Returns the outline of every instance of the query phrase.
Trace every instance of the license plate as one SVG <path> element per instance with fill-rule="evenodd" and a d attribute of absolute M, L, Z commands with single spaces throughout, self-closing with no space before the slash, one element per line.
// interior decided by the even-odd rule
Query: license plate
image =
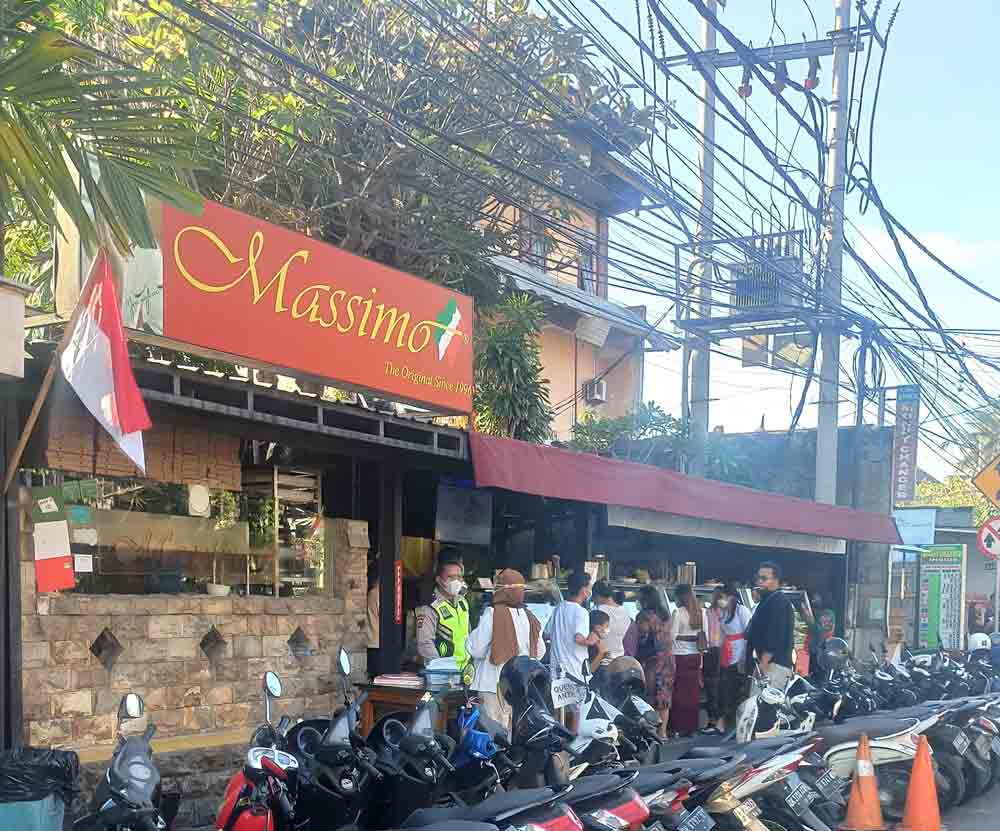
<path fill-rule="evenodd" d="M 809 808 L 812 803 L 819 796 L 805 783 L 801 783 L 792 789 L 786 798 L 787 804 L 796 816 L 802 816 Z"/>
<path fill-rule="evenodd" d="M 747 826 L 755 819 L 759 816 L 761 812 L 755 801 L 751 799 L 747 799 L 733 809 L 733 815 L 742 825 Z"/>
<path fill-rule="evenodd" d="M 816 787 L 821 794 L 828 799 L 843 793 L 846 782 L 831 769 L 823 773 L 816 781 Z"/>
<path fill-rule="evenodd" d="M 994 753 L 1000 756 L 1000 736 L 994 736 L 991 741 L 991 748 Z"/>
<path fill-rule="evenodd" d="M 960 732 L 953 738 L 953 749 L 960 755 L 964 755 L 968 749 L 970 742 L 969 738 L 964 733 Z"/>
<path fill-rule="evenodd" d="M 710 831 L 714 828 L 716 823 L 708 813 L 701 807 L 697 807 L 688 814 L 679 826 L 679 831 Z"/>

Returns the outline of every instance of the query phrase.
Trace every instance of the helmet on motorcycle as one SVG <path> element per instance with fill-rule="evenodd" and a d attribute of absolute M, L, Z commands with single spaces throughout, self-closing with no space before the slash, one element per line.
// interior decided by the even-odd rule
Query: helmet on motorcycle
<path fill-rule="evenodd" d="M 642 666 L 638 660 L 633 657 L 622 656 L 613 660 L 606 669 L 605 688 L 609 701 L 617 706 L 629 696 L 633 694 L 642 696 L 645 692 L 645 678 Z"/>
<path fill-rule="evenodd" d="M 1000 633 L 994 633 L 990 635 L 990 638 L 992 646 L 1000 646 Z"/>
<path fill-rule="evenodd" d="M 969 651 L 973 651 L 991 648 L 991 641 L 990 636 L 984 633 L 976 633 L 969 636 Z"/>
<path fill-rule="evenodd" d="M 837 670 L 842 669 L 847 665 L 850 656 L 848 644 L 841 638 L 832 637 L 824 641 L 819 656 L 819 662 L 822 668 L 828 670 Z"/>
<path fill-rule="evenodd" d="M 528 700 L 533 700 L 537 703 L 544 703 L 550 701 L 551 689 L 549 670 L 537 660 L 524 656 L 517 656 L 506 662 L 501 672 L 497 691 L 500 698 L 513 708 L 523 707 Z"/>

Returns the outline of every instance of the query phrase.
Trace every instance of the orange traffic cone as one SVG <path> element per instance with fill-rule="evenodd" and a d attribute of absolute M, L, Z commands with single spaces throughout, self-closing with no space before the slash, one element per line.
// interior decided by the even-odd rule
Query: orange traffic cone
<path fill-rule="evenodd" d="M 909 782 L 903 819 L 898 828 L 907 831 L 940 831 L 941 827 L 940 812 L 928 740 L 925 735 L 921 735 Z"/>
<path fill-rule="evenodd" d="M 844 821 L 839 827 L 843 831 L 884 831 L 886 827 L 882 817 L 874 768 L 871 758 L 867 734 L 862 734 L 858 745 L 855 772 L 852 781 L 846 817 Z"/>

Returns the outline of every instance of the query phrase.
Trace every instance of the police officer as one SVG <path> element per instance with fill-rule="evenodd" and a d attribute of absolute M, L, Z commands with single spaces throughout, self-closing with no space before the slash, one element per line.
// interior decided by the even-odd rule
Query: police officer
<path fill-rule="evenodd" d="M 417 641 L 418 652 L 425 662 L 441 657 L 454 657 L 458 666 L 463 667 L 466 661 L 466 640 L 469 634 L 470 626 L 468 600 L 461 594 L 465 588 L 464 570 L 461 564 L 452 560 L 442 560 L 437 567 L 434 597 L 427 613 L 421 621 Z"/>

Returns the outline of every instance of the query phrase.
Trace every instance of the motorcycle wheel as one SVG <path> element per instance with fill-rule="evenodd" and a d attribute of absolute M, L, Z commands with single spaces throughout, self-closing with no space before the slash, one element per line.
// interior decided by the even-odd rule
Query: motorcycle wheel
<path fill-rule="evenodd" d="M 901 766 L 895 765 L 887 765 L 877 768 L 878 794 L 883 817 L 889 820 L 897 821 L 902 820 L 910 775 L 910 771 Z M 964 779 L 961 780 L 964 788 Z"/>
<path fill-rule="evenodd" d="M 936 753 L 933 759 L 936 763 L 935 782 L 938 792 L 940 808 L 945 810 L 960 804 L 965 800 L 966 783 L 963 760 L 951 753 Z"/>
<path fill-rule="evenodd" d="M 963 761 L 963 766 L 964 776 L 966 784 L 966 791 L 962 802 L 967 801 L 972 798 L 983 794 L 989 789 L 992 777 L 992 768 L 986 771 L 982 771 L 974 765 L 967 761 Z"/>
<path fill-rule="evenodd" d="M 845 818 L 846 814 L 845 809 L 833 802 L 819 800 L 810 807 L 815 815 L 831 829 L 837 829 Z"/>
<path fill-rule="evenodd" d="M 993 788 L 1000 779 L 1000 756 L 995 755 L 991 755 L 991 772 L 989 788 Z"/>

